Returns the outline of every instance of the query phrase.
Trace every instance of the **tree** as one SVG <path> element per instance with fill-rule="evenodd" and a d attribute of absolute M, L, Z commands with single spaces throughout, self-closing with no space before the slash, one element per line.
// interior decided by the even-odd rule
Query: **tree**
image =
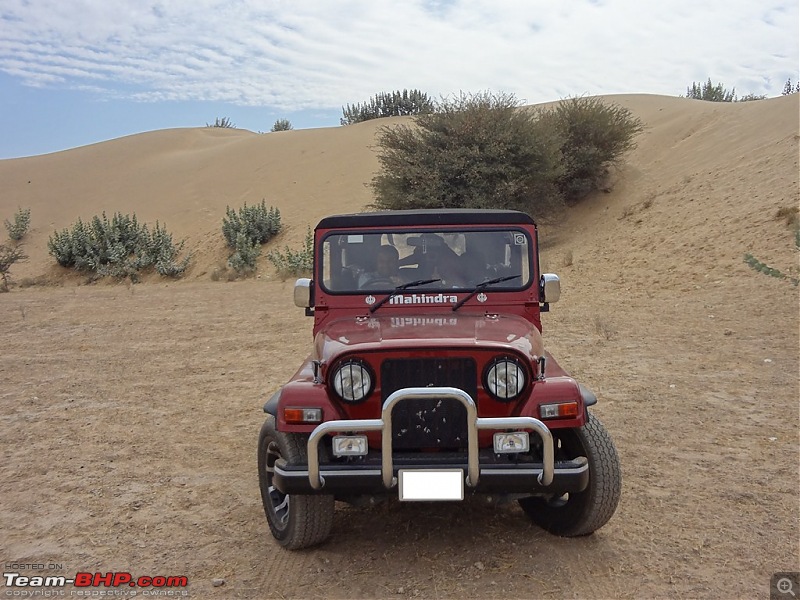
<path fill-rule="evenodd" d="M 562 170 L 558 134 L 551 121 L 540 119 L 539 112 L 520 108 L 514 95 L 485 93 L 464 94 L 439 102 L 435 112 L 417 116 L 416 126 L 404 125 L 382 129 L 379 135 L 379 161 L 382 169 L 371 181 L 376 196 L 375 207 L 383 209 L 426 208 L 513 208 L 541 217 L 561 203 L 557 183 Z"/>
<path fill-rule="evenodd" d="M 284 131 L 293 130 L 293 127 L 291 123 L 288 119 L 282 119 L 284 118 L 276 120 L 271 129 L 271 132 Z"/>
<path fill-rule="evenodd" d="M 800 82 L 799 82 L 793 86 L 792 82 L 790 77 L 786 82 L 781 95 L 789 95 L 800 92 Z"/>
<path fill-rule="evenodd" d="M 710 77 L 705 84 L 693 82 L 691 87 L 687 87 L 687 93 L 685 97 L 700 100 L 718 102 L 733 102 L 735 99 L 735 88 L 727 91 L 721 82 L 714 86 Z"/>
<path fill-rule="evenodd" d="M 404 91 L 384 92 L 378 94 L 366 102 L 342 107 L 343 117 L 339 120 L 342 126 L 379 118 L 395 116 L 404 116 L 426 114 L 433 112 L 436 104 L 424 93 L 415 89 Z"/>
<path fill-rule="evenodd" d="M 601 187 L 609 166 L 619 161 L 624 153 L 633 148 L 635 136 L 642 131 L 642 123 L 626 109 L 589 97 L 566 99 L 553 109 L 533 109 L 522 107 L 513 95 L 484 93 L 447 98 L 436 106 L 435 112 L 417 117 L 414 126 L 405 124 L 381 129 L 378 135 L 380 172 L 373 178 L 374 206 L 381 209 L 442 208 L 507 208 L 521 210 L 541 220 L 563 204 L 564 199 L 576 200 Z"/>

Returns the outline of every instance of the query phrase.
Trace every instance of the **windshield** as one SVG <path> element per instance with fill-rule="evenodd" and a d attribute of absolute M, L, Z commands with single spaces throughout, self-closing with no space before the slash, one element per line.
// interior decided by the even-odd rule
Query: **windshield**
<path fill-rule="evenodd" d="M 492 289 L 518 290 L 527 287 L 531 280 L 530 239 L 524 231 L 512 229 L 498 230 L 458 230 L 411 232 L 406 229 L 401 232 L 371 232 L 367 233 L 339 232 L 330 234 L 323 239 L 321 272 L 323 286 L 327 291 L 335 293 L 389 292 L 401 285 L 428 279 L 438 279 L 423 286 L 427 290 L 473 289 L 482 282 L 507 276 L 518 276 L 498 283 Z"/>

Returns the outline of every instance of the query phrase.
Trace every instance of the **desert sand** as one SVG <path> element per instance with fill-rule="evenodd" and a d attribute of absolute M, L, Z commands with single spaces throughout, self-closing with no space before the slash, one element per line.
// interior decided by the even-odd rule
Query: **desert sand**
<path fill-rule="evenodd" d="M 562 298 L 543 319 L 545 343 L 561 364 L 601 398 L 594 410 L 616 441 L 624 473 L 622 503 L 608 525 L 590 537 L 560 540 L 531 525 L 516 504 L 391 505 L 365 509 L 339 506 L 330 542 L 309 551 L 286 553 L 271 539 L 261 507 L 256 474 L 256 444 L 264 400 L 292 374 L 310 348 L 310 322 L 291 302 L 292 282 L 279 280 L 262 254 L 258 278 L 233 282 L 211 280 L 227 257 L 220 229 L 225 207 L 262 201 L 280 208 L 286 229 L 268 248 L 297 245 L 321 216 L 362 210 L 372 199 L 366 184 L 378 166 L 374 149 L 376 129 L 404 119 L 373 121 L 354 126 L 264 134 L 211 128 L 151 132 L 49 155 L 0 161 L 0 221 L 20 207 L 31 208 L 31 230 L 24 242 L 30 260 L 11 271 L 19 286 L 0 296 L 3 324 L 0 397 L 3 468 L 0 472 L 0 554 L 6 562 L 60 564 L 42 574 L 106 571 L 188 576 L 194 598 L 356 598 L 767 597 L 772 572 L 800 570 L 798 287 L 752 270 L 743 260 L 745 252 L 796 278 L 800 272 L 793 231 L 777 213 L 798 206 L 799 94 L 756 102 L 725 104 L 649 95 L 607 96 L 632 111 L 647 125 L 608 193 L 598 193 L 541 228 L 545 268 L 562 276 Z M 144 222 L 161 221 L 196 254 L 192 268 L 180 282 L 149 276 L 143 284 L 110 281 L 86 286 L 86 277 L 61 270 L 46 253 L 49 234 L 102 211 L 134 213 Z"/>

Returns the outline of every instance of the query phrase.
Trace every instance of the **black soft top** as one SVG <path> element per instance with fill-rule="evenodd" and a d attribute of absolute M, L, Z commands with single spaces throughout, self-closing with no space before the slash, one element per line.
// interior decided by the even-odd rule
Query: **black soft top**
<path fill-rule="evenodd" d="M 329 216 L 319 222 L 316 229 L 348 228 L 353 227 L 383 227 L 429 225 L 462 225 L 501 224 L 518 224 L 535 225 L 533 219 L 526 213 L 510 210 L 478 209 L 431 209 L 427 210 L 411 210 L 372 212 Z"/>

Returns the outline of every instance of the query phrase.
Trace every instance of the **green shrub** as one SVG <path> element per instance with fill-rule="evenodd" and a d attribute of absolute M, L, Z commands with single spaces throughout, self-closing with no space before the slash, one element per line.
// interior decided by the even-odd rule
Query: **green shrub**
<path fill-rule="evenodd" d="M 551 109 L 523 109 L 513 95 L 484 92 L 445 99 L 437 107 L 436 112 L 416 117 L 416 126 L 402 125 L 382 129 L 378 135 L 380 172 L 371 180 L 377 209 L 441 208 L 501 208 L 521 210 L 541 220 L 563 204 L 564 199 L 575 200 L 601 187 L 609 168 L 635 145 L 634 138 L 643 128 L 641 121 L 624 108 L 607 104 L 598 98 L 583 97 L 566 99 Z"/>
<path fill-rule="evenodd" d="M 594 97 L 576 97 L 563 100 L 546 114 L 545 119 L 552 119 L 559 136 L 563 171 L 558 177 L 557 184 L 564 197 L 569 200 L 578 199 L 601 187 L 610 166 L 617 163 L 625 153 L 635 146 L 635 138 L 643 129 L 642 122 L 627 109 L 619 106 L 606 104 L 602 99 Z"/>
<path fill-rule="evenodd" d="M 376 198 L 374 205 L 379 209 L 444 208 L 513 208 L 541 216 L 560 204 L 561 200 L 556 183 L 562 171 L 557 133 L 551 121 L 540 119 L 541 112 L 517 108 L 519 104 L 514 95 L 485 93 L 465 94 L 442 100 L 435 113 L 418 116 L 415 126 L 403 125 L 381 129 L 378 139 L 381 170 L 371 181 Z"/>
<path fill-rule="evenodd" d="M 7 292 L 9 289 L 9 283 L 11 282 L 10 269 L 16 262 L 24 262 L 28 258 L 23 252 L 21 246 L 17 245 L 16 246 L 0 245 L 0 292 Z"/>
<path fill-rule="evenodd" d="M 30 209 L 25 209 L 19 208 L 17 212 L 14 215 L 14 222 L 12 223 L 7 220 L 4 221 L 9 237 L 14 241 L 20 241 L 26 234 L 28 230 L 30 222 Z"/>
<path fill-rule="evenodd" d="M 283 131 L 288 131 L 293 129 L 291 122 L 287 119 L 278 119 L 273 125 L 271 129 L 272 132 Z"/>
<path fill-rule="evenodd" d="M 233 252 L 228 259 L 228 265 L 238 273 L 242 273 L 255 271 L 257 266 L 256 262 L 262 248 L 258 242 L 253 242 L 244 232 L 238 232 Z"/>
<path fill-rule="evenodd" d="M 693 99 L 716 102 L 733 102 L 735 99 L 735 88 L 729 90 L 725 89 L 722 83 L 715 85 L 712 82 L 710 77 L 705 83 L 692 82 L 691 87 L 687 87 L 686 97 Z"/>
<path fill-rule="evenodd" d="M 161 275 L 171 277 L 180 277 L 191 262 L 191 253 L 178 262 L 178 256 L 183 249 L 184 243 L 175 244 L 171 234 L 157 222 L 151 231 L 145 224 L 139 224 L 135 214 L 131 216 L 115 213 L 110 221 L 104 212 L 101 217 L 95 216 L 88 224 L 79 219 L 72 227 L 52 234 L 48 241 L 48 250 L 60 265 L 99 276 L 129 277 L 136 281 L 139 272 L 151 268 Z"/>
<path fill-rule="evenodd" d="M 765 95 L 759 95 L 752 93 L 740 97 L 737 101 L 740 102 L 744 102 L 762 100 L 766 99 L 768 97 Z"/>
<path fill-rule="evenodd" d="M 226 207 L 226 215 L 223 219 L 222 231 L 227 244 L 231 248 L 238 248 L 237 237 L 242 232 L 252 244 L 263 244 L 279 233 L 282 228 L 280 210 L 273 207 L 267 208 L 264 200 L 259 204 L 249 207 L 246 202 L 243 207 L 239 208 L 238 212 L 230 208 L 230 206 Z"/>
<path fill-rule="evenodd" d="M 408 90 L 378 93 L 367 102 L 342 107 L 343 116 L 340 120 L 340 125 L 347 125 L 384 117 L 415 115 L 431 113 L 435 110 L 435 103 L 424 93 L 416 89 Z"/>
<path fill-rule="evenodd" d="M 230 118 L 226 117 L 221 118 L 217 117 L 214 124 L 205 123 L 207 127 L 220 128 L 236 128 L 235 124 L 232 122 Z"/>
<path fill-rule="evenodd" d="M 295 252 L 286 246 L 283 252 L 277 251 L 270 252 L 267 256 L 268 260 L 273 264 L 278 274 L 284 279 L 290 276 L 296 276 L 307 275 L 311 273 L 313 269 L 313 234 L 309 225 L 302 247 Z"/>

